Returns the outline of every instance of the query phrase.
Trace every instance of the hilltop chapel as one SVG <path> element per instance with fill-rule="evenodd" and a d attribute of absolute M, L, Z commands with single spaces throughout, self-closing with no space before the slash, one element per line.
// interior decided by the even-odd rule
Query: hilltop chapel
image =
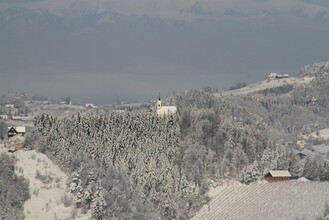
<path fill-rule="evenodd" d="M 177 110 L 176 106 L 162 106 L 162 104 L 160 96 L 159 97 L 159 98 L 156 103 L 156 111 L 158 116 L 163 117 L 165 115 L 171 114 L 175 114 L 177 111 Z"/>

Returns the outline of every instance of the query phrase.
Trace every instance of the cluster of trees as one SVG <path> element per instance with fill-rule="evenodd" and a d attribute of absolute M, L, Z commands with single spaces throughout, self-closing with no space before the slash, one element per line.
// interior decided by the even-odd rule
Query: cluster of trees
<path fill-rule="evenodd" d="M 0 139 L 3 139 L 7 137 L 7 133 L 8 129 L 7 125 L 4 120 L 0 119 Z"/>
<path fill-rule="evenodd" d="M 29 190 L 28 181 L 22 177 L 18 177 L 15 173 L 15 162 L 13 158 L 4 153 L 0 154 L 0 209 L 1 219 L 24 219 L 24 213 L 23 215 L 24 206 L 24 202 L 30 198 L 30 194 Z"/>
<path fill-rule="evenodd" d="M 82 115 L 78 114 L 71 117 L 60 119 L 44 114 L 35 119 L 35 129 L 27 141 L 40 150 L 49 153 L 54 157 L 65 167 L 74 173 L 70 184 L 71 192 L 75 194 L 76 206 L 91 209 L 96 219 L 133 218 L 155 219 L 160 218 L 187 218 L 201 206 L 205 199 L 206 185 L 201 185 L 186 177 L 189 167 L 184 167 L 181 160 L 182 154 L 180 143 L 179 116 L 178 115 L 161 118 L 154 113 L 145 112 L 133 113 L 115 113 L 95 115 L 90 114 Z"/>
<path fill-rule="evenodd" d="M 306 76 L 315 77 L 313 76 L 320 77 L 324 75 L 327 75 L 329 72 L 329 67 L 328 62 L 325 62 L 321 63 L 316 63 L 302 67 L 299 72 L 299 76 L 303 77 Z"/>
<path fill-rule="evenodd" d="M 261 126 L 257 121 L 259 118 L 239 106 L 234 102 L 219 99 L 209 94 L 199 91 L 192 91 L 190 92 L 182 93 L 175 98 L 180 108 L 181 118 L 181 142 L 183 147 L 185 143 L 194 143 L 194 145 L 190 144 L 185 144 L 191 148 L 195 146 L 192 152 L 186 150 L 185 155 L 192 154 L 199 160 L 190 160 L 203 164 L 203 173 L 220 178 L 230 178 L 237 179 L 247 183 L 262 178 L 270 169 L 294 169 L 298 162 L 294 154 L 291 153 L 282 145 L 275 143 L 268 138 L 265 131 L 259 128 Z M 253 174 L 249 171 L 255 168 L 257 175 L 252 178 Z"/>
<path fill-rule="evenodd" d="M 239 82 L 235 84 L 231 86 L 230 86 L 229 90 L 234 90 L 242 88 L 248 86 L 246 85 L 248 84 Z"/>
<path fill-rule="evenodd" d="M 287 96 L 285 92 L 290 92 L 283 86 L 283 92 L 275 91 L 275 95 L 265 96 L 254 94 L 238 97 L 217 98 L 211 94 L 200 91 L 191 91 L 182 93 L 170 100 L 179 106 L 181 117 L 181 128 L 182 140 L 186 139 L 196 141 L 198 148 L 205 147 L 204 153 L 211 150 L 207 159 L 211 158 L 209 164 L 216 166 L 213 170 L 220 172 L 220 176 L 235 178 L 247 183 L 263 177 L 269 169 L 288 169 L 294 177 L 304 176 L 312 180 L 326 180 L 329 172 L 328 163 L 321 158 L 311 155 L 304 160 L 300 160 L 296 155 L 296 144 L 289 145 L 286 143 L 295 143 L 300 136 L 312 132 L 316 129 L 328 127 L 328 113 L 315 113 L 306 108 L 292 102 L 294 93 L 300 93 L 305 87 L 293 89 L 292 94 Z M 308 86 L 311 88 L 315 82 L 318 91 L 322 91 L 329 83 L 319 82 L 317 80 Z M 277 94 L 285 94 L 278 97 Z"/>

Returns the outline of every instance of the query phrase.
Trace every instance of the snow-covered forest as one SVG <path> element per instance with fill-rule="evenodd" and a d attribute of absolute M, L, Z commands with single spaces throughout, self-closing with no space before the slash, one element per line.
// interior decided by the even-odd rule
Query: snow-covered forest
<path fill-rule="evenodd" d="M 90 211 L 95 219 L 189 219 L 209 200 L 206 195 L 209 185 L 209 180 L 232 179 L 247 183 L 262 179 L 269 170 L 289 170 L 293 177 L 305 177 L 311 180 L 325 181 L 329 180 L 329 166 L 326 158 L 315 153 L 313 142 L 324 142 L 325 140 L 306 138 L 310 133 L 329 127 L 328 96 L 329 77 L 325 75 L 316 77 L 312 82 L 296 86 L 286 85 L 268 89 L 245 95 L 220 97 L 201 90 L 192 90 L 183 92 L 165 101 L 178 107 L 178 114 L 159 117 L 152 111 L 93 113 L 81 113 L 59 118 L 46 114 L 36 117 L 35 126 L 26 139 L 26 143 L 51 156 L 72 174 L 68 186 L 75 198 L 74 202 L 76 206 Z M 295 153 L 302 149 L 295 143 L 300 140 L 305 141 L 305 147 L 310 153 L 302 160 Z"/>
<path fill-rule="evenodd" d="M 162 217 L 172 218 L 180 216 L 185 218 L 196 208 L 193 201 L 205 200 L 203 187 L 187 179 L 184 174 L 190 171 L 185 171 L 180 160 L 181 151 L 180 142 L 179 118 L 175 116 L 160 118 L 152 113 L 113 113 L 106 115 L 77 115 L 63 119 L 59 119 L 46 115 L 36 118 L 35 136 L 43 136 L 38 141 L 39 150 L 48 152 L 73 173 L 70 188 L 71 192 L 75 194 L 75 205 L 91 210 L 95 218 L 150 218 L 154 219 Z"/>

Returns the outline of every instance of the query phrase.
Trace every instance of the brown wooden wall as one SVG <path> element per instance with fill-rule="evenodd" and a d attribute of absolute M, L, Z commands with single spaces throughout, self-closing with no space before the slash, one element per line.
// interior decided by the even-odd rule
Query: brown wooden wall
<path fill-rule="evenodd" d="M 266 177 L 266 180 L 270 182 L 275 182 L 284 181 L 288 181 L 292 178 L 288 177 L 276 177 L 268 176 L 270 177 Z"/>

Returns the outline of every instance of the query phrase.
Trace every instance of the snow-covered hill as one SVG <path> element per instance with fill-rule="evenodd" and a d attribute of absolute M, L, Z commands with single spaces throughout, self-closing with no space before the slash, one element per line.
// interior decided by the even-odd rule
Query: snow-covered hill
<path fill-rule="evenodd" d="M 300 218 L 312 220 L 324 216 L 326 205 L 329 201 L 329 182 L 307 182 L 291 181 L 289 182 L 267 183 L 256 183 L 248 185 L 244 185 L 240 186 L 236 185 L 225 187 L 206 205 L 194 216 L 193 220 L 208 220 L 223 219 L 228 220 L 232 219 L 257 220 L 257 219 L 261 220 L 265 219 L 270 220 L 284 220 Z"/>
<path fill-rule="evenodd" d="M 277 79 L 268 79 L 255 83 L 239 89 L 233 90 L 229 90 L 219 93 L 215 93 L 214 95 L 218 97 L 222 96 L 235 95 L 244 95 L 267 89 L 274 88 L 286 85 L 290 85 L 297 86 L 307 83 L 311 82 L 314 78 L 315 77 L 305 77 L 301 78 L 293 77 L 289 77 L 291 78 Z"/>

